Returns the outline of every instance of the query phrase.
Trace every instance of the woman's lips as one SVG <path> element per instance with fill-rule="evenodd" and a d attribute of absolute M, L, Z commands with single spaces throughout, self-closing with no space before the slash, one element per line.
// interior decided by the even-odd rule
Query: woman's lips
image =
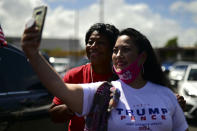
<path fill-rule="evenodd" d="M 90 57 L 95 57 L 99 55 L 99 53 L 97 52 L 91 52 L 90 55 Z"/>
<path fill-rule="evenodd" d="M 121 67 L 125 65 L 122 63 L 117 63 L 117 66 Z"/>
<path fill-rule="evenodd" d="M 122 68 L 126 66 L 126 63 L 121 61 L 119 61 L 116 63 L 117 67 Z"/>

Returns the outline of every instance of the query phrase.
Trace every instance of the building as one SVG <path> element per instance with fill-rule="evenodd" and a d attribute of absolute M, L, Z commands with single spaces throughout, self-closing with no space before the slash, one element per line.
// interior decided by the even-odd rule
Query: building
<path fill-rule="evenodd" d="M 41 49 L 45 49 L 49 50 L 58 49 L 65 51 L 78 51 L 83 50 L 82 46 L 80 44 L 80 40 L 78 39 L 65 39 L 49 38 L 43 38 L 41 42 L 40 50 Z M 10 43 L 14 45 L 18 48 L 20 49 L 22 47 L 20 46 L 21 38 L 19 37 L 6 37 L 6 41 L 7 39 L 8 43 Z"/>
<path fill-rule="evenodd" d="M 172 47 L 174 48 L 170 47 L 165 47 L 167 48 L 163 47 L 165 48 L 156 48 L 155 50 L 158 57 L 161 62 L 168 60 L 179 61 L 192 61 L 197 62 L 197 47 Z"/>
<path fill-rule="evenodd" d="M 71 59 L 71 65 L 75 65 L 80 59 L 84 57 L 85 53 L 85 51 L 83 47 L 81 46 L 80 41 L 79 39 L 66 39 L 48 38 L 43 38 L 41 42 L 40 49 L 46 51 L 44 52 L 48 54 L 48 56 L 61 57 L 67 58 Z M 21 38 L 19 37 L 6 37 L 6 39 L 8 43 L 13 45 L 18 48 L 21 49 L 21 44 L 20 46 L 21 40 Z"/>

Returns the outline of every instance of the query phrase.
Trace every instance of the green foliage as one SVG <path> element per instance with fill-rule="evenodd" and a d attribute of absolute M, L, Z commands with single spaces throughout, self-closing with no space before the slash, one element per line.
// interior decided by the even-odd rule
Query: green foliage
<path fill-rule="evenodd" d="M 197 40 L 194 44 L 194 47 L 197 47 Z"/>
<path fill-rule="evenodd" d="M 172 48 L 178 47 L 178 41 L 177 43 L 178 37 L 175 37 L 170 39 L 166 42 L 165 47 L 174 47 Z"/>
<path fill-rule="evenodd" d="M 9 39 L 6 39 L 7 43 L 12 44 L 13 44 L 13 41 Z"/>
<path fill-rule="evenodd" d="M 54 51 L 62 51 L 62 48 L 58 47 L 57 47 L 52 50 Z"/>

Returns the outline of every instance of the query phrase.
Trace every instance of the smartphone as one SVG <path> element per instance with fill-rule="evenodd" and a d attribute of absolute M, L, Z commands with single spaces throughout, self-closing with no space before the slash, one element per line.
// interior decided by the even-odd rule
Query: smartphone
<path fill-rule="evenodd" d="M 37 28 L 38 27 L 40 34 L 40 41 L 42 36 L 42 32 L 44 25 L 45 19 L 47 11 L 47 6 L 42 5 L 44 6 L 39 6 L 34 8 L 33 11 L 33 17 L 36 23 Z"/>

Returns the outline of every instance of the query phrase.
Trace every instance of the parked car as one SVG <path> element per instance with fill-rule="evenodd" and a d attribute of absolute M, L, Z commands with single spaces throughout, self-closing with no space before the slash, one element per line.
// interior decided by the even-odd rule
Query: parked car
<path fill-rule="evenodd" d="M 163 72 L 168 73 L 169 73 L 170 69 L 174 63 L 174 61 L 172 60 L 169 60 L 162 62 L 162 68 Z"/>
<path fill-rule="evenodd" d="M 183 80 L 178 83 L 178 93 L 184 97 L 186 101 L 186 109 L 185 113 L 186 117 L 191 118 L 197 118 L 197 64 L 193 64 L 189 65 L 184 76 Z"/>
<path fill-rule="evenodd" d="M 61 58 L 55 57 L 51 57 L 49 58 L 50 64 L 51 62 L 53 66 L 56 71 L 57 71 L 62 77 L 65 73 L 70 67 L 71 66 L 70 63 L 71 62 L 69 58 Z"/>
<path fill-rule="evenodd" d="M 5 128 L 15 121 L 31 119 L 35 119 L 48 115 L 48 109 L 52 99 L 52 95 L 45 89 L 39 80 L 37 76 L 28 62 L 28 61 L 23 52 L 9 44 L 6 46 L 1 46 L 0 44 L 0 130 L 1 128 L 1 124 L 3 123 L 7 123 Z"/>
<path fill-rule="evenodd" d="M 169 77 L 171 85 L 175 87 L 176 89 L 178 82 L 182 80 L 184 75 L 185 75 L 185 72 L 188 66 L 188 65 L 193 64 L 196 62 L 184 61 L 177 61 L 179 62 L 175 62 L 169 69 Z"/>
<path fill-rule="evenodd" d="M 80 59 L 76 64 L 77 65 L 75 65 L 71 68 L 75 67 L 79 67 L 78 66 L 84 65 L 90 62 L 88 58 L 86 57 L 84 57 Z"/>

